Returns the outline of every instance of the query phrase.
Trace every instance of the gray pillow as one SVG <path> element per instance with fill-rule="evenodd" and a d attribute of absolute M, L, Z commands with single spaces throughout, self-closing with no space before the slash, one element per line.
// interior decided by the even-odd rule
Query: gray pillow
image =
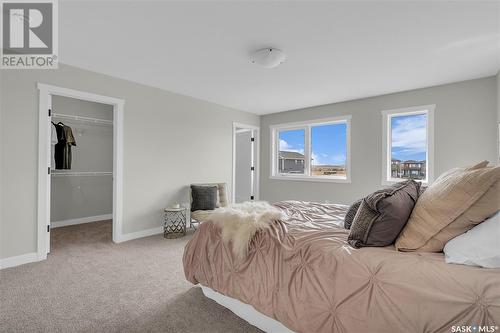
<path fill-rule="evenodd" d="M 417 201 L 421 184 L 411 180 L 401 182 L 397 183 L 387 188 L 375 192 L 364 198 L 354 218 L 348 238 L 349 244 L 357 248 L 371 246 L 387 246 L 393 243 L 406 224 Z"/>
<path fill-rule="evenodd" d="M 192 195 L 191 211 L 204 210 L 212 210 L 216 208 L 217 204 L 217 196 L 218 186 L 209 186 L 191 185 L 191 197 Z"/>
<path fill-rule="evenodd" d="M 360 206 L 363 199 L 358 199 L 360 200 L 355 201 L 349 208 L 345 216 L 344 221 L 344 228 L 346 229 L 350 229 L 354 218 Z"/>

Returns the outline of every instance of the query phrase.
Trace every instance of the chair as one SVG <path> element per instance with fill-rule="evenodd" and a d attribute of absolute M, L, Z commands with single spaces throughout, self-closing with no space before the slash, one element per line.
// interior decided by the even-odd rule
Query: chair
<path fill-rule="evenodd" d="M 217 197 L 217 207 L 225 207 L 229 204 L 227 187 L 226 183 L 196 183 L 189 185 L 189 192 L 190 204 L 192 204 L 193 198 L 192 198 L 191 185 L 199 186 L 218 186 Z M 202 223 L 205 219 L 213 210 L 199 210 L 190 212 L 190 225 L 195 229 L 196 229 L 195 225 Z"/>

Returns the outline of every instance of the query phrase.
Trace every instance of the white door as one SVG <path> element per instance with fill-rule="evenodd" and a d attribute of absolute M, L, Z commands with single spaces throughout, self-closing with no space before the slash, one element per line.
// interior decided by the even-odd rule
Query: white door
<path fill-rule="evenodd" d="M 236 203 L 254 200 L 254 181 L 255 177 L 254 152 L 254 146 L 255 142 L 254 133 L 256 131 L 249 129 L 237 128 L 235 131 L 235 165 L 234 179 L 235 193 L 234 197 Z"/>
<path fill-rule="evenodd" d="M 51 189 L 51 171 L 54 167 L 53 165 L 54 147 L 51 142 L 52 118 L 51 119 L 52 107 L 52 95 L 48 94 L 48 119 L 47 126 L 49 127 L 48 134 L 49 132 L 48 139 L 48 145 L 49 149 L 47 149 L 48 156 L 47 159 L 48 163 L 47 170 L 47 175 L 48 179 L 47 184 L 47 195 L 49 199 L 49 203 L 50 203 Z M 51 213 L 50 208 L 50 204 L 47 207 L 47 231 L 46 235 L 47 253 L 50 253 L 50 224 L 51 218 L 50 220 Z"/>

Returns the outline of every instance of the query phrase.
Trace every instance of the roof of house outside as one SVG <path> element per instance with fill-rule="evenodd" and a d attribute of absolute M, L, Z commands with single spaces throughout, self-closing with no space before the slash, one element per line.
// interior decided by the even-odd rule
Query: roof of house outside
<path fill-rule="evenodd" d="M 300 153 L 296 152 L 288 151 L 279 151 L 279 158 L 288 159 L 304 159 L 304 155 Z"/>
<path fill-rule="evenodd" d="M 392 162 L 407 163 L 416 163 L 425 164 L 426 162 L 426 160 L 419 161 L 413 160 L 407 160 L 403 161 L 399 159 L 396 159 L 392 158 L 391 160 Z"/>

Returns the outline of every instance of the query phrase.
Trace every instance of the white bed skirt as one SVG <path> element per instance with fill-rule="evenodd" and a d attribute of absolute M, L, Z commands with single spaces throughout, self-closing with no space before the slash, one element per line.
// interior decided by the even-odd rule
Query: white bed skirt
<path fill-rule="evenodd" d="M 268 333 L 295 333 L 276 320 L 265 315 L 259 312 L 252 306 L 235 299 L 219 293 L 208 287 L 198 284 L 202 289 L 205 296 L 213 300 L 232 311 L 232 312 L 252 325 Z"/>

